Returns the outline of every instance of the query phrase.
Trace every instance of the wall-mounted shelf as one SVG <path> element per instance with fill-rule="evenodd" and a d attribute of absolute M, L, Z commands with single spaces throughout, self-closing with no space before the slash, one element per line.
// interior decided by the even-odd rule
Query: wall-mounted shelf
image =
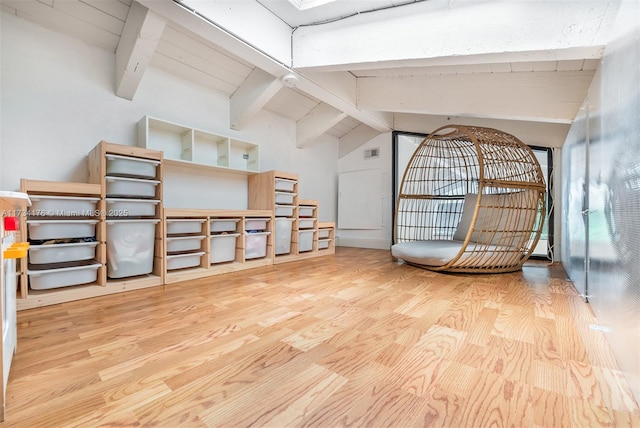
<path fill-rule="evenodd" d="M 229 172 L 247 174 L 259 171 L 259 146 L 256 144 L 166 121 L 151 117 L 145 116 L 138 123 L 138 146 L 164 152 L 164 164 L 178 166 L 222 170 Z"/>

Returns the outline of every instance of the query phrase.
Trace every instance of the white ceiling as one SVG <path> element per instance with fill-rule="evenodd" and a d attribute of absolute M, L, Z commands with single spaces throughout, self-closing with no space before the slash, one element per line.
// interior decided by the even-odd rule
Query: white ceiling
<path fill-rule="evenodd" d="M 261 108 L 298 122 L 298 146 L 310 145 L 321 133 L 334 136 L 351 149 L 377 133 L 394 129 L 427 133 L 447 120 L 501 128 L 532 144 L 559 146 L 586 95 L 620 2 L 614 1 L 477 2 L 454 0 L 405 1 L 383 0 L 338 0 L 299 11 L 289 0 L 185 0 L 181 3 L 171 0 L 59 0 L 0 0 L 2 10 L 80 39 L 116 53 L 118 84 L 115 93 L 131 99 L 146 67 L 154 67 L 230 97 L 233 127 L 239 129 Z M 298 81 L 295 87 L 284 86 L 279 78 L 291 72 Z M 136 61 L 137 76 L 130 73 L 126 62 Z"/>

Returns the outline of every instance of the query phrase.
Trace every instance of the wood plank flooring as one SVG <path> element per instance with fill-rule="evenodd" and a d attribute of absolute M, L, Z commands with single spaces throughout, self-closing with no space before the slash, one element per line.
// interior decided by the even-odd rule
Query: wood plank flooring
<path fill-rule="evenodd" d="M 529 427 L 640 427 L 640 409 L 621 374 L 602 332 L 589 327 L 598 321 L 557 266 L 529 262 L 520 273 L 492 275 L 448 275 L 421 270 L 395 261 L 387 251 L 338 247 L 336 255 L 267 267 L 199 280 L 24 311 L 18 314 L 19 345 L 9 379 L 5 427 L 124 427 L 145 426 L 168 427 L 477 427 L 500 426 Z"/>

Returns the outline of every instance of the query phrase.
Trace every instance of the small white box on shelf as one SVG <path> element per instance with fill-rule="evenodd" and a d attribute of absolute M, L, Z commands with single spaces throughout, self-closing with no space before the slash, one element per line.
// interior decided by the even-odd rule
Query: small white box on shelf
<path fill-rule="evenodd" d="M 36 245 L 29 246 L 29 264 L 43 264 L 90 260 L 94 259 L 96 254 L 97 241 L 85 242 L 58 244 Z"/>
<path fill-rule="evenodd" d="M 263 231 L 267 229 L 267 224 L 270 220 L 270 218 L 245 218 L 245 225 L 244 227 L 245 231 Z"/>
<path fill-rule="evenodd" d="M 145 178 L 155 178 L 157 166 L 160 164 L 160 161 L 112 154 L 106 154 L 106 175 Z"/>
<path fill-rule="evenodd" d="M 237 228 L 237 224 L 241 219 L 225 219 L 219 218 L 221 219 L 210 219 L 210 232 L 214 233 L 219 232 L 235 232 Z"/>
<path fill-rule="evenodd" d="M 202 233 L 202 227 L 206 219 L 166 219 L 166 225 L 167 229 L 166 233 L 170 235 L 177 234 Z"/>
<path fill-rule="evenodd" d="M 275 208 L 274 213 L 276 217 L 292 217 L 294 214 L 295 206 L 289 205 L 276 205 Z"/>
<path fill-rule="evenodd" d="M 275 178 L 275 190 L 278 191 L 293 192 L 295 188 L 296 181 L 295 180 L 279 178 Z"/>
<path fill-rule="evenodd" d="M 237 237 L 241 235 L 237 233 L 210 235 L 210 249 L 209 262 L 212 264 L 233 261 L 235 260 L 236 245 Z"/>
<path fill-rule="evenodd" d="M 315 209 L 315 207 L 311 206 L 299 206 L 298 209 L 298 213 L 299 217 L 314 217 Z"/>
<path fill-rule="evenodd" d="M 30 240 L 43 240 L 60 239 L 83 238 L 95 236 L 95 230 L 98 220 L 90 219 L 79 219 L 77 220 L 27 220 L 28 231 Z"/>
<path fill-rule="evenodd" d="M 331 241 L 331 239 L 323 239 L 318 241 L 318 249 L 325 249 L 329 248 L 329 245 Z"/>
<path fill-rule="evenodd" d="M 148 274 L 153 271 L 153 265 L 155 241 L 155 234 L 156 224 L 161 220 L 155 219 L 138 219 L 106 220 L 107 234 L 106 244 L 107 250 L 107 277 L 112 278 L 120 278 Z"/>
<path fill-rule="evenodd" d="M 313 241 L 315 230 L 299 230 L 298 249 L 299 252 L 305 252 L 313 250 Z"/>
<path fill-rule="evenodd" d="M 82 266 L 61 268 L 41 270 L 29 270 L 28 272 L 30 287 L 35 290 L 43 290 L 92 283 L 96 282 L 97 278 L 97 270 L 103 265 L 99 264 L 93 264 Z"/>
<path fill-rule="evenodd" d="M 292 205 L 294 202 L 295 193 L 284 192 L 280 192 L 276 191 L 275 194 L 275 204 Z"/>
<path fill-rule="evenodd" d="M 267 243 L 267 239 L 270 232 L 255 232 L 251 233 L 245 233 L 245 259 L 250 259 L 261 258 L 266 256 Z"/>
<path fill-rule="evenodd" d="M 196 267 L 200 265 L 201 257 L 206 253 L 202 252 L 198 252 L 196 253 L 192 253 L 172 255 L 168 255 L 166 258 L 166 264 L 167 270 L 172 270 L 188 268 Z"/>
<path fill-rule="evenodd" d="M 298 222 L 298 228 L 301 229 L 313 229 L 315 224 L 315 220 L 313 219 L 299 219 Z"/>
<path fill-rule="evenodd" d="M 188 236 L 182 236 L 166 237 L 166 249 L 168 253 L 176 252 L 193 251 L 201 249 L 202 240 L 206 237 L 203 235 L 199 235 L 195 236 L 192 235 Z"/>
<path fill-rule="evenodd" d="M 286 254 L 290 253 L 291 249 L 292 226 L 294 219 L 286 218 L 276 218 L 275 223 L 275 254 L 278 255 Z"/>
<path fill-rule="evenodd" d="M 115 198 L 106 198 L 106 204 L 107 208 L 106 213 L 106 217 L 125 217 L 156 216 L 156 207 L 160 202 L 159 200 L 139 199 Z"/>
<path fill-rule="evenodd" d="M 318 232 L 318 237 L 319 239 L 323 239 L 330 238 L 330 235 L 331 229 L 326 229 L 319 229 Z"/>
<path fill-rule="evenodd" d="M 74 217 L 78 216 L 91 217 L 95 217 L 97 213 L 97 203 L 100 198 L 82 197 L 57 196 L 33 195 L 29 195 L 32 205 L 29 211 L 30 216 L 63 216 Z"/>
<path fill-rule="evenodd" d="M 152 198 L 156 196 L 156 188 L 160 182 L 156 180 L 141 179 L 135 178 L 105 176 L 106 186 L 106 193 L 107 197 L 115 197 L 148 198 Z"/>

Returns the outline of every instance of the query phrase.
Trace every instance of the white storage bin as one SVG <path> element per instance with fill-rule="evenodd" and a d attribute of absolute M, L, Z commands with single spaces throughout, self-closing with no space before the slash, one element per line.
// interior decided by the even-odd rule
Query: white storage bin
<path fill-rule="evenodd" d="M 166 237 L 166 251 L 169 253 L 176 252 L 193 251 L 201 249 L 202 240 L 206 237 L 203 234 L 198 236 L 184 236 Z"/>
<path fill-rule="evenodd" d="M 235 232 L 237 228 L 237 224 L 241 219 L 210 219 L 210 233 L 225 232 Z"/>
<path fill-rule="evenodd" d="M 29 254 L 29 264 L 43 264 L 90 260 L 94 259 L 98 242 L 80 242 L 78 243 L 57 244 L 43 245 L 31 245 L 28 250 Z"/>
<path fill-rule="evenodd" d="M 100 264 L 90 264 L 92 265 L 42 270 L 28 270 L 30 287 L 35 290 L 43 290 L 97 282 L 97 270 L 103 265 Z"/>
<path fill-rule="evenodd" d="M 107 197 L 121 197 L 144 198 L 152 198 L 156 196 L 156 188 L 160 181 L 125 177 L 116 177 L 109 176 L 105 177 L 106 185 L 106 193 Z"/>
<path fill-rule="evenodd" d="M 298 222 L 298 228 L 301 229 L 312 229 L 314 226 L 315 220 L 313 219 L 299 219 Z"/>
<path fill-rule="evenodd" d="M 301 217 L 315 217 L 314 212 L 315 214 L 315 207 L 313 206 L 299 206 L 298 209 L 298 216 Z"/>
<path fill-rule="evenodd" d="M 292 205 L 294 202 L 295 193 L 283 192 L 275 192 L 275 203 L 277 204 L 288 205 Z"/>
<path fill-rule="evenodd" d="M 328 249 L 331 241 L 331 239 L 324 239 L 318 241 L 318 249 Z"/>
<path fill-rule="evenodd" d="M 157 166 L 160 164 L 160 161 L 110 154 L 106 154 L 106 175 L 115 176 L 135 177 L 144 178 L 155 178 Z"/>
<path fill-rule="evenodd" d="M 279 178 L 275 178 L 275 190 L 278 191 L 293 192 L 295 188 L 296 181 L 294 180 Z"/>
<path fill-rule="evenodd" d="M 129 217 L 152 216 L 156 216 L 156 208 L 160 202 L 159 200 L 140 199 L 106 198 L 106 217 Z"/>
<path fill-rule="evenodd" d="M 27 224 L 29 235 L 29 239 L 34 240 L 66 239 L 73 238 L 82 238 L 95 236 L 95 230 L 98 220 L 88 219 L 80 219 L 78 220 L 27 220 Z"/>
<path fill-rule="evenodd" d="M 246 218 L 245 221 L 245 231 L 250 231 L 254 230 L 263 231 L 267 229 L 267 223 L 271 220 L 268 218 Z"/>
<path fill-rule="evenodd" d="M 267 239 L 270 232 L 257 232 L 253 233 L 249 233 L 245 234 L 245 259 L 252 259 L 264 257 L 266 256 L 267 243 Z"/>
<path fill-rule="evenodd" d="M 282 218 L 277 218 L 275 221 L 275 254 L 277 255 L 286 254 L 290 253 L 291 249 L 292 227 L 294 219 Z"/>
<path fill-rule="evenodd" d="M 57 196 L 29 195 L 32 203 L 29 213 L 33 216 L 75 216 L 94 217 L 97 213 L 97 203 L 100 198 L 80 197 Z"/>
<path fill-rule="evenodd" d="M 106 220 L 107 270 L 107 277 L 112 278 L 121 278 L 151 273 L 153 269 L 156 224 L 161 220 L 155 219 L 142 220 L 138 219 L 130 219 L 126 220 Z"/>
<path fill-rule="evenodd" d="M 323 239 L 330 238 L 330 235 L 331 229 L 319 229 L 318 232 L 318 237 L 319 239 Z"/>
<path fill-rule="evenodd" d="M 281 205 L 276 205 L 275 208 L 275 216 L 278 217 L 292 217 L 294 214 L 295 206 Z"/>
<path fill-rule="evenodd" d="M 313 248 L 313 241 L 315 230 L 305 230 L 303 231 L 299 231 L 298 247 L 298 251 L 301 252 L 311 251 Z"/>
<path fill-rule="evenodd" d="M 193 253 L 173 255 L 168 255 L 166 258 L 166 266 L 167 270 L 171 270 L 189 268 L 196 267 L 200 266 L 201 261 L 201 257 L 206 253 L 202 252 L 196 252 L 198 253 Z"/>
<path fill-rule="evenodd" d="M 166 219 L 166 226 L 167 227 L 166 234 L 181 234 L 198 233 L 202 233 L 202 227 L 206 219 Z"/>
<path fill-rule="evenodd" d="M 237 237 L 241 235 L 237 232 L 232 234 L 226 234 L 210 235 L 210 249 L 209 262 L 212 264 L 233 261 L 235 260 L 236 245 Z"/>

